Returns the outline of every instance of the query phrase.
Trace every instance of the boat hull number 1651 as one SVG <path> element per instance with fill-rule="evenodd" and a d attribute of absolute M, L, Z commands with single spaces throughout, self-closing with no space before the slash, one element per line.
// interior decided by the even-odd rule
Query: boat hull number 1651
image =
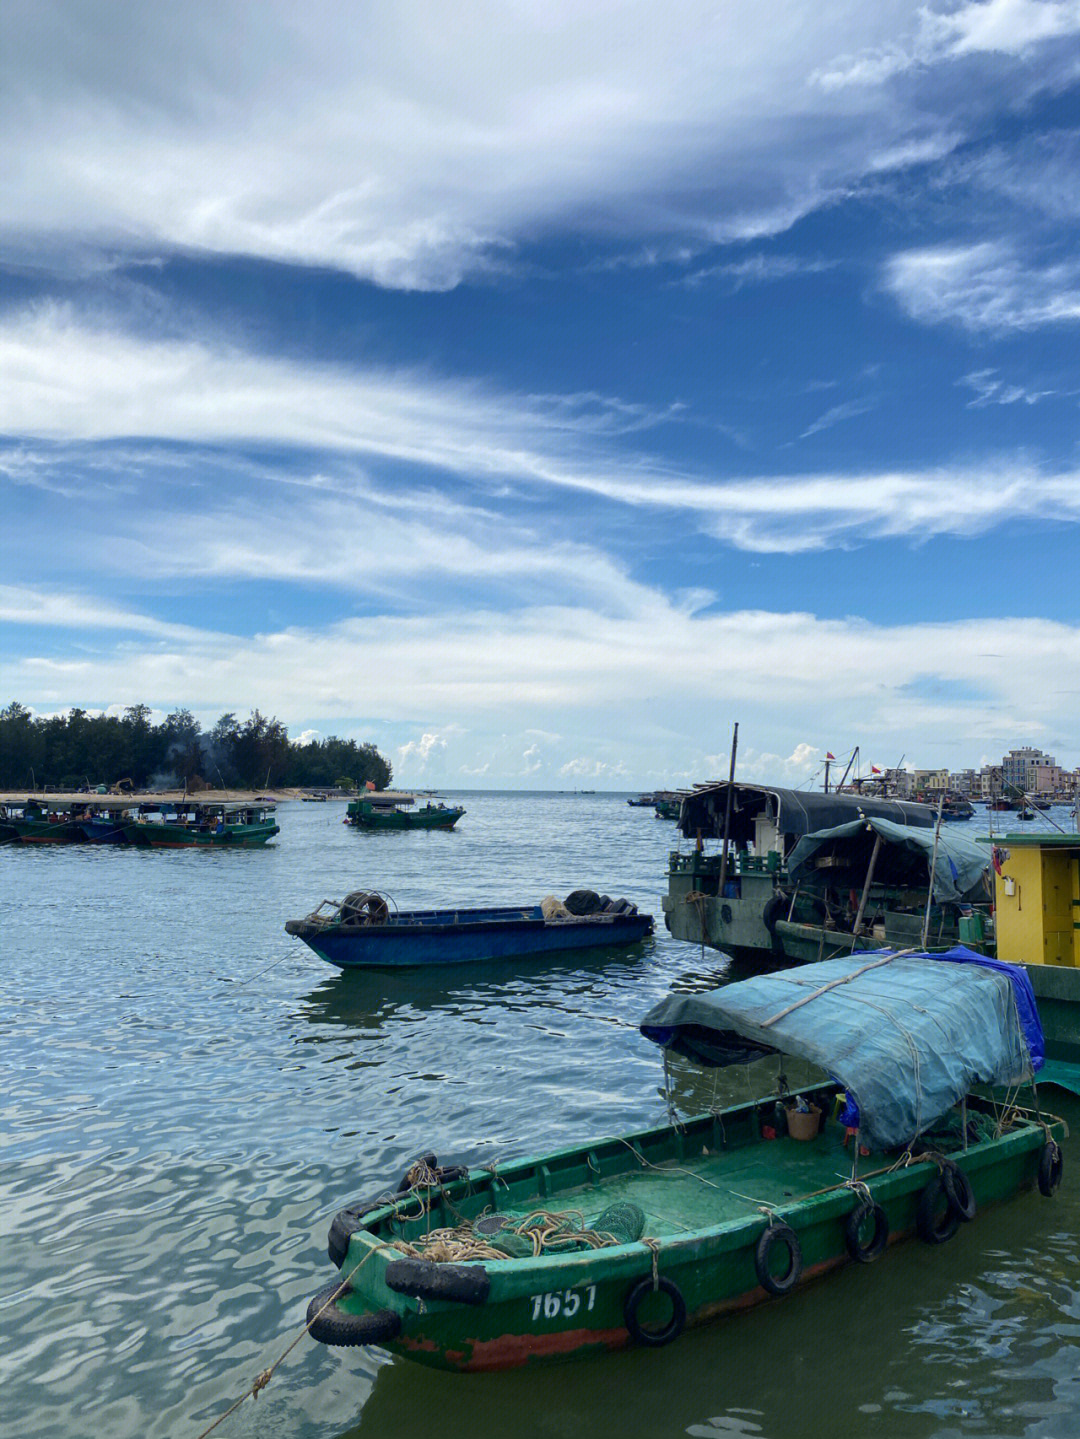
<path fill-rule="evenodd" d="M 569 1289 L 532 1296 L 532 1318 L 535 1322 L 540 1319 L 572 1318 L 581 1310 L 587 1312 L 593 1310 L 595 1299 L 596 1287 L 593 1283 L 578 1289 Z"/>

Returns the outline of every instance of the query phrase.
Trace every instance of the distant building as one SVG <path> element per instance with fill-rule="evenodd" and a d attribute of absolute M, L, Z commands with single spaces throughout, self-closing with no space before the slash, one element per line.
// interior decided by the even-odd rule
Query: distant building
<path fill-rule="evenodd" d="M 950 788 L 950 773 L 947 769 L 925 770 L 916 769 L 912 777 L 915 791 L 919 793 L 932 794 L 938 794 Z"/>
<path fill-rule="evenodd" d="M 907 770 L 899 768 L 889 768 L 884 771 L 885 792 L 900 799 L 910 799 L 914 792 L 913 775 Z"/>
<path fill-rule="evenodd" d="M 974 798 L 979 798 L 979 777 L 974 769 L 966 769 L 952 774 L 952 786 L 953 790 L 967 797 Z"/>
<path fill-rule="evenodd" d="M 1001 765 L 982 766 L 978 777 L 979 787 L 979 797 L 986 802 L 1000 797 L 1003 791 L 1003 770 Z"/>
<path fill-rule="evenodd" d="M 1041 768 L 1056 768 L 1056 762 L 1053 757 L 1034 747 L 1026 746 L 1021 748 L 1010 750 L 1008 755 L 1004 757 L 1002 763 L 1003 783 L 1006 789 L 1034 792 L 1036 788 L 1037 771 Z"/>

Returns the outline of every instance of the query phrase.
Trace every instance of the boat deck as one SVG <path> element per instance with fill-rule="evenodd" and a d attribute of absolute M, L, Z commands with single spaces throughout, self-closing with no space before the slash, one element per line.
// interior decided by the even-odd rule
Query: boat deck
<path fill-rule="evenodd" d="M 810 1141 L 800 1141 L 787 1136 L 705 1156 L 664 1162 L 656 1166 L 606 1178 L 600 1187 L 586 1186 L 554 1195 L 544 1203 L 554 1209 L 579 1208 L 589 1223 L 607 1205 L 626 1200 L 638 1205 L 646 1214 L 646 1234 L 659 1237 L 700 1230 L 755 1217 L 763 1204 L 782 1210 L 785 1204 L 844 1182 L 851 1174 L 851 1150 L 843 1147 L 844 1128 L 832 1121 L 823 1134 Z"/>

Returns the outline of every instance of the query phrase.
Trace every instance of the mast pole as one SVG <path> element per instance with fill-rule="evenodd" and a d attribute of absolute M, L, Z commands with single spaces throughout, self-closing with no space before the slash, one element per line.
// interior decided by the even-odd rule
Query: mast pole
<path fill-rule="evenodd" d="M 734 724 L 730 763 L 728 788 L 726 799 L 719 887 L 719 897 L 723 898 L 727 872 L 731 814 L 733 798 L 733 790 L 736 762 L 738 723 Z"/>
<path fill-rule="evenodd" d="M 928 897 L 925 911 L 922 935 L 922 946 L 924 950 L 927 946 L 936 866 L 944 800 L 944 791 L 942 791 L 939 801 L 929 879 Z"/>

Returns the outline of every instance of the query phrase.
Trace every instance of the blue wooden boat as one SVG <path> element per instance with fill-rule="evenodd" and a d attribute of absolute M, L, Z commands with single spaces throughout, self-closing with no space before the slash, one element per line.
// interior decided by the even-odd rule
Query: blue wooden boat
<path fill-rule="evenodd" d="M 492 907 L 396 911 L 381 894 L 356 890 L 339 903 L 326 900 L 307 918 L 287 921 L 286 932 L 303 940 L 321 958 L 341 968 L 418 966 L 481 961 L 629 944 L 653 934 L 653 919 L 624 899 L 613 901 L 589 891 L 573 891 L 566 904 L 550 896 L 539 904 Z"/>

